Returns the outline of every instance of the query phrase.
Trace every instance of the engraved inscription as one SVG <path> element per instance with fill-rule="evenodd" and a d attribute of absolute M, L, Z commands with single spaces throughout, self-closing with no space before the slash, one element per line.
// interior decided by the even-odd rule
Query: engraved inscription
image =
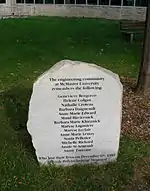
<path fill-rule="evenodd" d="M 99 78 L 51 78 L 49 79 L 52 84 L 52 91 L 56 91 L 57 97 L 60 101 L 60 107 L 57 109 L 59 117 L 59 120 L 54 120 L 54 124 L 60 129 L 60 133 L 62 141 L 61 142 L 61 147 L 63 150 L 63 152 L 68 152 L 79 153 L 85 151 L 90 152 L 94 146 L 94 134 L 93 127 L 98 123 L 100 129 L 101 123 L 100 125 L 100 120 L 97 116 L 96 107 L 93 103 L 93 101 L 102 90 L 102 83 L 104 80 L 104 77 Z M 70 94 L 68 93 L 64 95 L 65 90 L 79 90 L 73 93 L 75 94 Z M 89 90 L 89 94 L 83 94 L 80 90 Z M 97 94 L 95 93 L 90 93 L 91 89 L 99 90 Z"/>

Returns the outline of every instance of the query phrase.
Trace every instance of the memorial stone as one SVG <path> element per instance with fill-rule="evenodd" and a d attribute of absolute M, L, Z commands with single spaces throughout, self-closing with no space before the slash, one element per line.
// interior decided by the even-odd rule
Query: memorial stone
<path fill-rule="evenodd" d="M 31 134 L 33 145 L 35 149 L 37 158 L 40 164 L 44 164 L 53 163 L 57 165 L 63 165 L 84 164 L 95 163 L 102 164 L 116 160 L 118 154 L 122 112 L 122 85 L 117 74 L 112 73 L 112 72 L 94 64 L 92 64 L 76 61 L 64 60 L 57 63 L 50 69 L 40 76 L 35 82 L 33 86 L 33 90 L 29 106 L 29 110 L 27 126 L 28 132 Z"/>

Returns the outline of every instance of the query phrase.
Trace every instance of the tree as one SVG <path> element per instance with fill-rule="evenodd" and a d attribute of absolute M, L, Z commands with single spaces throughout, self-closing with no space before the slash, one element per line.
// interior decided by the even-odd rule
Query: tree
<path fill-rule="evenodd" d="M 150 0 L 148 2 L 148 4 L 146 18 L 146 25 L 144 39 L 144 44 L 142 58 L 140 71 L 138 81 L 137 88 L 144 93 L 150 93 Z"/>

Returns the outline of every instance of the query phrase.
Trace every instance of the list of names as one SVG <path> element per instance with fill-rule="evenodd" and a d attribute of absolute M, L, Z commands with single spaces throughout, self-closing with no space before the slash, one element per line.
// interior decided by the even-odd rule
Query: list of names
<path fill-rule="evenodd" d="M 92 149 L 94 146 L 94 137 L 95 135 L 93 129 L 95 124 L 101 125 L 100 116 L 97 115 L 96 106 L 93 101 L 100 94 L 103 89 L 104 78 L 49 78 L 51 84 L 52 82 L 52 91 L 55 91 L 60 104 L 59 108 L 57 108 L 57 113 L 59 116 L 59 120 L 54 120 L 53 122 L 56 128 L 60 128 L 61 143 L 61 147 L 65 153 L 80 153 L 92 151 Z"/>

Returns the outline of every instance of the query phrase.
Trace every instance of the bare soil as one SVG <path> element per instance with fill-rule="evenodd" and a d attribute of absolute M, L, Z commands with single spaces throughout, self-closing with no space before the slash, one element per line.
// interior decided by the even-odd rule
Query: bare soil
<path fill-rule="evenodd" d="M 146 141 L 149 143 L 150 143 L 150 95 L 143 95 L 143 93 L 139 92 L 138 93 L 135 89 L 136 85 L 136 79 L 132 78 L 125 78 L 121 77 L 121 80 L 123 84 L 124 89 L 123 92 L 123 104 L 122 123 L 122 133 L 138 139 Z"/>

